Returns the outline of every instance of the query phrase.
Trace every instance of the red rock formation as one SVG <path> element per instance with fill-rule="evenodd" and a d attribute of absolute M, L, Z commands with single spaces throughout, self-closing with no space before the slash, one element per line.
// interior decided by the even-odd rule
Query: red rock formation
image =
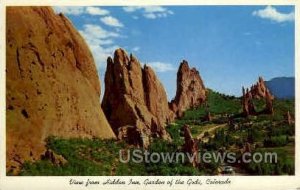
<path fill-rule="evenodd" d="M 109 57 L 107 61 L 107 70 L 105 74 L 105 92 L 102 103 L 102 107 L 112 127 L 117 134 L 122 131 L 122 135 L 117 135 L 121 138 L 123 136 L 130 136 L 125 134 L 129 126 L 131 126 L 131 131 L 136 135 L 128 138 L 140 139 L 142 147 L 148 147 L 151 137 L 160 137 L 164 139 L 170 140 L 170 137 L 164 127 L 170 119 L 166 93 L 162 85 L 151 68 L 146 65 L 142 69 L 138 60 L 133 56 L 128 57 L 126 53 L 123 49 L 117 49 L 114 54 L 114 58 L 113 60 Z"/>
<path fill-rule="evenodd" d="M 243 114 L 246 116 L 252 115 L 256 114 L 255 107 L 253 103 L 252 95 L 247 88 L 246 93 L 244 88 L 243 86 L 242 91 L 243 93 L 242 100 Z"/>
<path fill-rule="evenodd" d="M 260 76 L 257 83 L 256 84 L 251 86 L 250 91 L 251 94 L 253 98 L 259 99 L 261 98 L 265 98 L 266 96 L 267 90 L 268 90 L 262 77 Z"/>
<path fill-rule="evenodd" d="M 151 67 L 144 65 L 143 73 L 144 75 L 144 82 L 145 96 L 146 104 L 150 112 L 157 118 L 158 126 L 163 126 L 173 120 L 170 116 L 170 111 L 168 105 L 167 96 L 164 88 L 160 81 L 159 81 Z"/>
<path fill-rule="evenodd" d="M 265 113 L 269 114 L 273 114 L 274 110 L 273 112 L 273 102 L 272 104 L 273 97 L 267 88 L 265 95 L 265 100 L 266 104 L 265 109 Z"/>
<path fill-rule="evenodd" d="M 39 159 L 42 154 L 46 151 L 45 146 L 45 139 L 50 136 L 57 136 L 66 138 L 71 137 L 83 137 L 116 138 L 100 107 L 100 84 L 95 64 L 92 56 L 86 44 L 83 39 L 64 15 L 56 15 L 52 9 L 47 7 L 8 7 L 6 18 L 6 101 L 6 116 L 7 170 L 18 168 L 25 160 L 32 161 Z"/>
<path fill-rule="evenodd" d="M 253 98 L 257 99 L 266 98 L 267 94 L 272 99 L 274 99 L 274 98 L 271 94 L 269 90 L 266 86 L 263 78 L 260 76 L 257 83 L 256 84 L 251 86 L 250 91 L 251 94 Z M 270 93 L 268 94 L 266 93 Z"/>
<path fill-rule="evenodd" d="M 67 163 L 67 159 L 66 161 L 63 156 L 59 155 L 58 155 L 51 150 L 49 149 L 46 150 L 46 151 L 41 157 L 42 160 L 48 160 L 52 162 L 54 164 L 58 166 L 61 166 Z"/>
<path fill-rule="evenodd" d="M 175 113 L 177 117 L 182 117 L 185 110 L 192 108 L 195 108 L 199 106 L 205 101 L 206 97 L 206 92 L 205 87 L 198 71 L 194 68 L 190 69 L 187 61 L 183 60 L 183 61 L 180 65 L 179 69 L 177 73 L 177 89 L 175 98 L 171 102 L 169 105 L 170 109 Z"/>
<path fill-rule="evenodd" d="M 265 108 L 264 113 L 271 114 L 273 114 L 273 107 L 272 102 L 274 98 L 271 94 L 269 90 L 266 86 L 264 81 L 262 77 L 259 77 L 259 78 L 258 82 L 254 85 L 251 86 L 250 91 L 249 91 L 247 87 L 246 93 L 244 88 L 244 86 L 242 90 L 243 92 L 242 101 L 243 113 L 245 116 L 258 114 L 257 113 L 255 110 L 255 107 L 253 103 L 253 99 L 259 99 L 264 98 L 266 103 L 266 107 Z"/>
<path fill-rule="evenodd" d="M 211 121 L 212 119 L 212 117 L 209 111 L 207 112 L 206 113 L 206 114 L 204 118 L 204 121 Z"/>
<path fill-rule="evenodd" d="M 148 141 L 146 141 L 141 138 L 143 134 L 142 131 L 134 126 L 126 125 L 128 126 L 123 126 L 119 128 L 118 129 L 118 139 L 126 142 L 133 145 L 138 146 L 145 144 L 149 144 L 149 138 Z"/>
<path fill-rule="evenodd" d="M 184 142 L 183 151 L 188 153 L 192 156 L 194 156 L 192 162 L 193 167 L 196 167 L 198 164 L 198 153 L 199 149 L 198 145 L 199 141 L 198 140 L 193 138 L 191 134 L 190 129 L 188 125 L 184 125 L 183 127 L 184 135 Z"/>
<path fill-rule="evenodd" d="M 204 104 L 206 114 L 205 114 L 204 118 L 201 119 L 204 121 L 211 121 L 212 119 L 212 117 L 208 107 L 209 107 L 206 101 Z"/>
<path fill-rule="evenodd" d="M 294 120 L 293 120 L 291 115 L 289 111 L 288 111 L 285 116 L 286 121 L 290 126 L 293 122 L 294 124 Z"/>
<path fill-rule="evenodd" d="M 251 144 L 248 142 L 247 141 L 245 145 L 244 143 L 244 149 L 243 147 L 244 151 L 242 152 L 251 152 L 252 150 Z"/>

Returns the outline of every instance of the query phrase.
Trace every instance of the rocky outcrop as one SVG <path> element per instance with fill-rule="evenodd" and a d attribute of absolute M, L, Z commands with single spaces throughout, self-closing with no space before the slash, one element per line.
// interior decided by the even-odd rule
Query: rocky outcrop
<path fill-rule="evenodd" d="M 41 157 L 42 160 L 47 160 L 51 162 L 53 164 L 57 166 L 61 166 L 67 163 L 67 160 L 64 159 L 66 158 L 62 157 L 64 156 L 58 155 L 56 153 L 49 149 L 47 149 L 43 155 Z"/>
<path fill-rule="evenodd" d="M 203 121 L 208 121 L 208 122 L 212 121 L 212 117 L 210 112 L 209 111 L 207 112 L 206 113 L 204 117 Z"/>
<path fill-rule="evenodd" d="M 177 75 L 177 89 L 175 98 L 170 102 L 169 106 L 172 111 L 176 114 L 176 117 L 180 117 L 179 118 L 183 116 L 184 111 L 191 108 L 195 108 L 201 105 L 206 99 L 206 92 L 205 87 L 198 71 L 194 68 L 190 69 L 187 61 L 183 60 L 178 70 Z"/>
<path fill-rule="evenodd" d="M 117 136 L 119 140 L 127 142 L 129 144 L 137 146 L 144 145 L 149 145 L 150 141 L 150 139 L 149 138 L 145 139 L 145 137 L 143 140 L 143 135 L 144 135 L 142 130 L 140 130 L 134 126 L 128 125 L 124 126 L 123 126 L 119 128 L 118 129 L 118 133 L 117 131 L 118 136 Z"/>
<path fill-rule="evenodd" d="M 168 105 L 166 93 L 162 85 L 151 68 L 146 65 L 142 68 L 138 60 L 132 55 L 128 56 L 123 49 L 116 49 L 113 60 L 110 56 L 107 60 L 107 69 L 105 75 L 105 92 L 102 103 L 102 108 L 115 133 L 118 135 L 119 139 L 127 139 L 128 142 L 141 142 L 140 145 L 147 148 L 152 137 L 157 137 L 170 140 L 170 136 L 165 129 L 166 124 L 170 121 Z M 132 135 L 126 134 L 130 132 Z"/>
<path fill-rule="evenodd" d="M 242 98 L 242 102 L 243 114 L 246 116 L 252 115 L 256 114 L 255 107 L 253 101 L 252 94 L 248 92 L 250 91 L 247 88 L 246 93 L 244 87 L 243 86 L 242 91 L 243 95 Z"/>
<path fill-rule="evenodd" d="M 45 151 L 45 139 L 50 136 L 67 137 L 83 137 L 116 138 L 100 107 L 100 84 L 95 64 L 92 55 L 83 39 L 64 15 L 56 15 L 52 9 L 47 7 L 8 7 L 6 18 L 6 53 L 6 118 L 7 170 L 13 170 L 26 160 L 31 161 L 38 160 Z"/>
<path fill-rule="evenodd" d="M 209 110 L 209 107 L 206 101 L 204 104 L 205 112 L 205 114 L 203 118 L 200 120 L 204 121 L 208 121 L 208 122 L 212 121 L 212 116 Z"/>
<path fill-rule="evenodd" d="M 251 86 L 250 91 L 247 87 L 246 92 L 243 86 L 242 88 L 242 92 L 243 94 L 242 99 L 242 103 L 243 113 L 245 116 L 254 115 L 258 113 L 255 109 L 254 102 L 253 104 L 253 99 L 265 99 L 265 108 L 263 111 L 263 113 L 269 114 L 273 114 L 273 106 L 272 102 L 274 98 L 271 94 L 269 90 L 266 86 L 264 81 L 262 77 L 259 77 L 259 78 L 258 82 L 254 85 Z"/>
<path fill-rule="evenodd" d="M 267 94 L 268 89 L 267 88 L 265 84 L 265 82 L 261 76 L 260 76 L 257 83 L 251 86 L 250 91 L 251 94 L 253 98 L 259 99 L 261 98 L 265 98 Z"/>
<path fill-rule="evenodd" d="M 195 139 L 192 137 L 190 129 L 188 125 L 184 125 L 183 128 L 184 136 L 184 140 L 183 151 L 190 154 L 191 158 L 193 158 L 191 164 L 192 162 L 193 167 L 196 167 L 198 164 L 198 153 L 199 149 L 198 145 L 199 141 L 196 139 Z"/>
<path fill-rule="evenodd" d="M 294 123 L 294 121 L 289 111 L 287 111 L 287 112 L 284 117 L 285 117 L 286 123 L 290 125 L 293 123 Z"/>
<path fill-rule="evenodd" d="M 272 114 L 274 113 L 273 106 L 273 97 L 267 88 L 265 95 L 265 102 L 266 104 L 264 112 L 267 114 Z"/>

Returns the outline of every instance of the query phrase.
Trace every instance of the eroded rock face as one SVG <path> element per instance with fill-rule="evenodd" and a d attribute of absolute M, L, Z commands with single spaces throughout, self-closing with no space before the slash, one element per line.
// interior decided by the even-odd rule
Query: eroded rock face
<path fill-rule="evenodd" d="M 188 125 L 184 125 L 183 127 L 184 137 L 184 142 L 183 151 L 188 153 L 192 156 L 194 156 L 192 162 L 193 167 L 196 167 L 198 164 L 198 157 L 199 145 L 198 147 L 199 141 L 196 139 L 195 139 L 192 137 L 190 129 Z"/>
<path fill-rule="evenodd" d="M 206 99 L 206 92 L 205 87 L 198 71 L 194 68 L 190 69 L 187 61 L 183 60 L 181 64 L 177 73 L 177 89 L 175 98 L 171 102 L 169 105 L 170 109 L 176 114 L 176 117 L 180 117 L 179 118 L 183 116 L 184 111 L 191 108 L 195 108 L 201 105 Z"/>
<path fill-rule="evenodd" d="M 67 137 L 83 137 L 116 138 L 100 107 L 100 85 L 98 76 L 93 58 L 85 42 L 66 17 L 62 15 L 56 15 L 52 9 L 47 7 L 8 7 L 6 18 L 6 32 L 7 36 L 6 43 L 6 123 L 7 153 L 7 170 L 16 168 L 26 160 L 33 161 L 39 159 L 42 154 L 46 151 L 45 146 L 45 139 L 50 136 Z"/>
<path fill-rule="evenodd" d="M 243 94 L 242 98 L 242 102 L 243 114 L 246 116 L 253 115 L 257 114 L 257 110 L 256 112 L 254 104 L 253 102 L 253 99 L 261 99 L 261 98 L 265 99 L 265 108 L 263 111 L 264 113 L 269 114 L 273 114 L 273 106 L 272 102 L 274 98 L 267 87 L 266 86 L 264 81 L 262 77 L 259 77 L 259 78 L 258 82 L 254 85 L 251 86 L 250 91 L 247 87 L 246 92 L 243 86 L 242 90 Z"/>
<path fill-rule="evenodd" d="M 123 49 L 117 49 L 114 54 L 113 60 L 110 56 L 107 60 L 107 69 L 105 75 L 105 92 L 102 103 L 102 108 L 107 118 L 116 134 L 123 133 L 118 135 L 121 139 L 126 136 L 131 139 L 140 139 L 142 146 L 147 147 L 152 136 L 170 140 L 170 135 L 165 131 L 165 126 L 170 120 L 167 98 L 165 90 L 152 69 L 146 65 L 142 68 L 138 60 L 133 56 L 128 57 L 126 53 Z M 126 134 L 126 131 L 136 131 L 131 133 L 137 136 L 131 136 Z M 129 129 L 128 126 L 132 126 Z"/>
<path fill-rule="evenodd" d="M 127 126 L 123 126 L 119 128 L 118 129 L 118 139 L 124 141 L 128 143 L 136 146 L 140 146 L 144 144 L 149 144 L 149 142 L 144 140 L 144 142 L 141 137 L 143 135 L 141 130 L 140 130 L 134 126 L 126 125 Z"/>
<path fill-rule="evenodd" d="M 265 109 L 265 113 L 269 114 L 273 114 L 274 113 L 273 106 L 273 97 L 267 88 L 265 95 L 265 100 L 266 104 Z"/>
<path fill-rule="evenodd" d="M 264 98 L 266 97 L 267 93 L 268 90 L 262 77 L 260 76 L 257 83 L 254 85 L 252 85 L 250 89 L 250 94 L 251 92 L 252 97 L 257 99 Z"/>
<path fill-rule="evenodd" d="M 289 111 L 287 111 L 287 114 L 286 112 L 285 117 L 287 124 L 292 125 L 290 124 L 294 123 L 294 121 Z"/>
<path fill-rule="evenodd" d="M 67 159 L 66 161 L 65 158 L 63 156 L 59 155 L 56 154 L 56 153 L 49 149 L 47 149 L 43 155 L 41 157 L 42 160 L 49 160 L 49 161 L 57 166 L 61 166 L 67 163 Z"/>
<path fill-rule="evenodd" d="M 252 95 L 249 91 L 247 87 L 246 93 L 244 88 L 243 86 L 242 91 L 243 92 L 242 101 L 243 113 L 245 116 L 254 115 L 256 114 L 255 106 L 254 105 Z"/>
<path fill-rule="evenodd" d="M 204 121 L 212 121 L 212 117 L 210 112 L 206 112 L 206 115 L 204 117 Z"/>

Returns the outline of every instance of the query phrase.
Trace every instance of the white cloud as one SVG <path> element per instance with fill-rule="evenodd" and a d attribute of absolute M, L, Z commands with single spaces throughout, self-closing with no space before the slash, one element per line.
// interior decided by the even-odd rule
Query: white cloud
<path fill-rule="evenodd" d="M 111 16 L 106 16 L 100 19 L 104 24 L 115 27 L 123 27 L 124 25 L 117 19 Z"/>
<path fill-rule="evenodd" d="M 111 13 L 107 10 L 97 7 L 87 7 L 86 10 L 88 14 L 93 15 L 99 15 L 103 16 L 101 15 L 107 15 Z"/>
<path fill-rule="evenodd" d="M 140 6 L 129 6 L 127 7 L 123 7 L 123 10 L 126 12 L 134 12 L 143 8 Z"/>
<path fill-rule="evenodd" d="M 150 19 L 156 19 L 157 18 L 156 14 L 152 13 L 151 13 L 144 14 L 144 17 Z"/>
<path fill-rule="evenodd" d="M 168 15 L 168 13 L 147 13 L 143 15 L 145 16 L 144 17 L 151 19 L 154 19 L 163 17 L 167 17 Z"/>
<path fill-rule="evenodd" d="M 174 14 L 174 12 L 164 7 L 160 6 L 130 6 L 128 7 L 123 7 L 123 9 L 125 12 L 132 13 L 137 11 L 141 12 L 144 17 L 148 19 L 153 19 L 166 17 Z"/>
<path fill-rule="evenodd" d="M 162 13 L 166 13 L 173 14 L 173 12 L 163 7 L 159 6 L 145 6 L 144 9 L 146 13 L 155 13 L 159 12 Z"/>
<path fill-rule="evenodd" d="M 61 13 L 71 15 L 79 15 L 84 13 L 85 12 L 85 8 L 84 7 L 72 6 L 57 6 L 53 7 L 53 8 L 56 13 Z"/>
<path fill-rule="evenodd" d="M 121 36 L 117 33 L 105 30 L 99 25 L 89 24 L 87 24 L 83 26 L 83 30 L 79 31 L 83 37 L 84 37 L 92 52 L 94 58 L 97 65 L 98 70 L 104 70 L 106 66 L 106 63 L 107 57 L 112 55 L 115 49 L 119 47 L 114 43 L 114 39 L 119 37 Z"/>
<path fill-rule="evenodd" d="M 152 67 L 156 72 L 164 72 L 171 71 L 175 71 L 176 69 L 172 64 L 160 62 L 150 62 L 145 64 L 148 65 Z"/>
<path fill-rule="evenodd" d="M 111 13 L 108 10 L 97 7 L 93 7 L 91 6 L 87 7 L 77 6 L 55 6 L 53 8 L 56 13 L 62 13 L 68 15 L 77 15 L 85 14 L 94 15 L 101 15 L 101 16 L 105 15 L 109 15 Z"/>
<path fill-rule="evenodd" d="M 114 32 L 108 31 L 104 29 L 99 25 L 90 24 L 86 24 L 83 26 L 84 30 L 79 32 L 85 32 L 81 34 L 87 35 L 86 36 L 86 37 L 88 40 L 105 39 L 113 37 L 120 37 L 120 35 L 119 34 Z"/>
<path fill-rule="evenodd" d="M 264 19 L 268 19 L 279 23 L 283 22 L 292 21 L 294 20 L 294 12 L 286 13 L 282 13 L 276 10 L 277 9 L 271 6 L 267 6 L 266 8 L 259 10 L 253 12 L 252 14 L 253 16 L 257 16 Z"/>

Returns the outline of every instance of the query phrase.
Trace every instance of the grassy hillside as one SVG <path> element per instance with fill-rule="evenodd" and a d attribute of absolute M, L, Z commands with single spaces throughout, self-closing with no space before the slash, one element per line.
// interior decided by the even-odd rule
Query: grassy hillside
<path fill-rule="evenodd" d="M 241 112 L 241 103 L 240 98 L 235 98 L 237 97 L 225 95 L 214 91 L 208 88 L 207 93 L 207 108 L 211 113 L 215 115 L 224 114 L 236 114 Z M 206 108 L 202 105 L 200 108 L 188 110 L 186 111 L 182 120 L 198 119 L 202 117 L 206 114 Z"/>
<path fill-rule="evenodd" d="M 123 143 L 109 140 L 91 139 L 67 139 L 49 138 L 47 146 L 57 154 L 62 155 L 68 162 L 62 166 L 54 165 L 48 160 L 43 160 L 32 163 L 27 162 L 23 166 L 20 175 L 29 176 L 62 176 L 66 175 L 73 176 L 77 175 L 82 176 L 100 176 L 104 175 L 109 176 L 137 176 L 160 175 L 203 175 L 203 173 L 187 164 L 178 164 L 174 163 L 168 164 L 159 163 L 155 164 L 139 163 L 128 162 L 126 164 L 119 161 L 119 150 L 132 151 L 134 148 Z M 157 140 L 153 142 L 148 150 L 150 152 L 161 152 L 159 151 L 167 152 L 178 151 L 176 146 L 165 141 Z"/>

